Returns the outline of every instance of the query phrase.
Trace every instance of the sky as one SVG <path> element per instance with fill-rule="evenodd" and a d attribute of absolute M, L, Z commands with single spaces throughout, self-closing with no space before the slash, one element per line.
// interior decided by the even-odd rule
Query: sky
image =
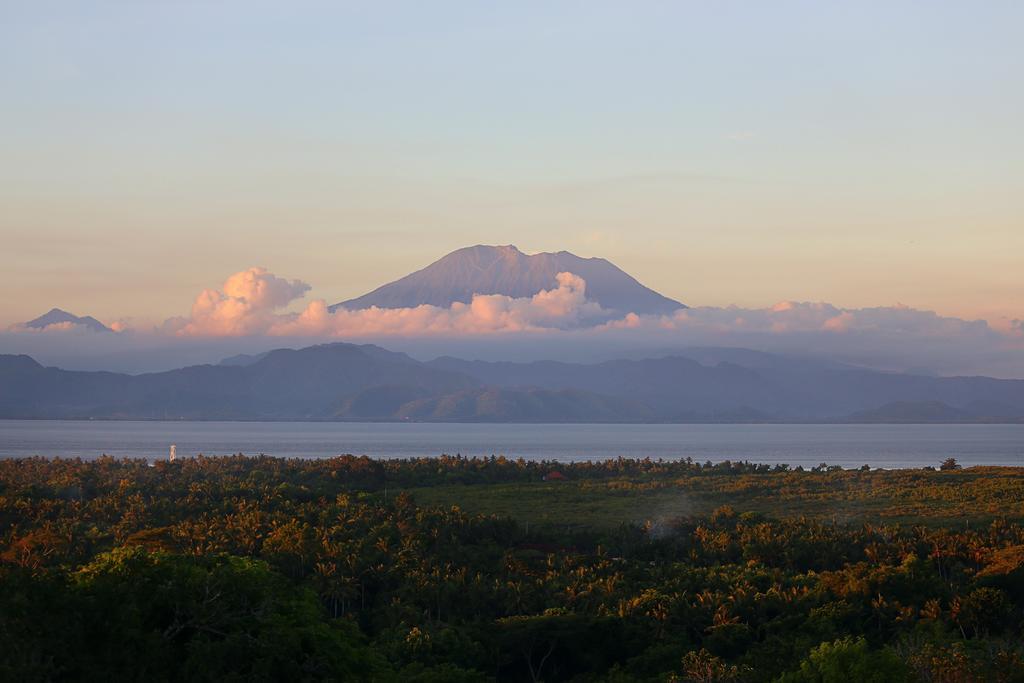
<path fill-rule="evenodd" d="M 109 321 L 125 318 L 156 323 L 192 310 L 196 295 L 253 266 L 304 284 L 328 304 L 358 295 L 470 244 L 515 244 L 526 252 L 566 249 L 583 256 L 603 256 L 665 295 L 695 306 L 767 308 L 780 301 L 829 302 L 843 309 L 901 305 L 965 319 L 1024 319 L 1024 40 L 1024 2 L 373 2 L 32 2 L 0 2 L 0 326 L 26 320 L 56 306 Z"/>

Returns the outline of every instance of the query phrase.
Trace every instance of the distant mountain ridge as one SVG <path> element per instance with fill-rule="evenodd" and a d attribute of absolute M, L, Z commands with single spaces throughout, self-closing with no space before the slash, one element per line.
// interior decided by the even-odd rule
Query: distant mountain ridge
<path fill-rule="evenodd" d="M 231 358 L 218 365 L 201 365 L 142 375 L 71 371 L 42 366 L 27 355 L 0 355 L 0 418 L 98 419 L 381 420 L 539 422 L 1024 422 L 1024 380 L 1003 380 L 980 377 L 931 377 L 886 373 L 733 349 L 696 349 L 694 354 L 713 362 L 678 356 L 586 364 L 545 361 L 530 363 L 469 361 L 445 356 L 426 363 L 373 345 L 337 343 Z"/>
<path fill-rule="evenodd" d="M 330 308 L 364 309 L 375 306 L 382 308 L 407 308 L 427 304 L 446 308 L 454 302 L 470 303 L 473 294 L 500 294 L 517 298 L 530 297 L 542 290 L 550 290 L 557 286 L 556 275 L 561 272 L 570 272 L 583 278 L 587 286 L 587 299 L 599 303 L 602 307 L 622 313 L 664 314 L 687 307 L 642 285 L 634 278 L 603 258 L 582 258 L 569 252 L 525 254 L 512 245 L 500 246 L 478 245 L 457 250 L 424 268 L 354 299 L 336 304 Z"/>
<path fill-rule="evenodd" d="M 375 347 L 346 344 L 325 344 L 297 350 L 277 349 L 246 365 L 198 365 L 165 372 L 131 375 L 106 372 L 85 372 L 46 368 L 27 356 L 0 356 L 0 417 L 15 418 L 197 419 L 328 419 L 349 417 L 345 410 L 365 406 L 355 417 L 388 418 L 409 400 L 455 392 L 477 386 L 477 381 L 460 374 L 432 368 L 399 354 Z M 391 402 L 382 400 L 381 387 L 394 387 Z"/>
<path fill-rule="evenodd" d="M 45 314 L 22 324 L 23 327 L 35 329 L 43 329 L 52 325 L 64 324 L 69 323 L 73 325 L 79 325 L 96 332 L 112 332 L 113 330 L 96 319 L 91 316 L 78 316 L 58 308 L 54 308 Z"/>
<path fill-rule="evenodd" d="M 706 363 L 679 355 L 633 360 L 616 360 L 593 364 L 540 361 L 530 363 L 473 361 L 444 357 L 428 362 L 433 367 L 474 377 L 483 385 L 506 388 L 566 389 L 627 398 L 650 407 L 662 421 L 677 422 L 713 421 L 742 422 L 830 421 L 889 422 L 995 421 L 1012 422 L 1024 421 L 1024 380 L 1004 380 L 982 377 L 932 377 L 881 372 L 812 359 L 808 361 L 741 349 L 699 349 L 693 349 L 697 357 L 735 359 Z M 921 409 L 927 405 L 945 404 L 950 411 Z M 900 406 L 912 405 L 901 417 Z"/>

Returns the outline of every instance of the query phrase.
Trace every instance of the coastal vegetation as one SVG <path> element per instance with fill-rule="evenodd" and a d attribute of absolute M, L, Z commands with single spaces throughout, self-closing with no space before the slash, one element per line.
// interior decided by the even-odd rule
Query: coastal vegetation
<path fill-rule="evenodd" d="M 157 462 L 103 458 L 92 461 L 35 458 L 0 461 L 0 680 L 183 680 L 552 681 L 1024 681 L 1024 468 L 959 468 L 954 461 L 919 470 L 845 470 L 824 465 L 808 470 L 748 463 L 630 460 L 572 463 L 450 457 L 387 461 L 353 457 L 312 460 L 236 456 Z"/>

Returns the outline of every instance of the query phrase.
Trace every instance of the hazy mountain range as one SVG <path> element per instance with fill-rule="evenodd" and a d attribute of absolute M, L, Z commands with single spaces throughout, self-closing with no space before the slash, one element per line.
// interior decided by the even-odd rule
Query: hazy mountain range
<path fill-rule="evenodd" d="M 569 252 L 525 254 L 514 246 L 492 246 L 478 245 L 457 250 L 422 269 L 393 282 L 384 285 L 362 296 L 336 304 L 330 308 L 364 309 L 373 306 L 384 308 L 409 308 L 425 304 L 448 308 L 453 302 L 469 303 L 474 294 L 500 294 L 516 298 L 530 297 L 540 291 L 553 289 L 557 286 L 556 275 L 561 272 L 570 272 L 586 280 L 586 298 L 618 313 L 659 314 L 667 313 L 687 307 L 644 286 L 631 276 L 603 258 L 582 258 Z"/>
<path fill-rule="evenodd" d="M 789 358 L 740 349 L 693 348 L 692 355 L 581 364 L 547 361 L 528 363 L 470 361 L 447 357 L 425 362 L 375 346 L 338 343 L 228 358 L 219 365 L 202 365 L 143 375 L 73 371 L 44 367 L 25 355 L 0 355 L 0 418 L 192 419 L 320 419 L 585 422 L 592 421 L 658 422 L 723 422 L 824 421 L 903 422 L 1024 421 L 1024 381 L 971 377 L 931 377 L 877 372 L 830 363 Z"/>

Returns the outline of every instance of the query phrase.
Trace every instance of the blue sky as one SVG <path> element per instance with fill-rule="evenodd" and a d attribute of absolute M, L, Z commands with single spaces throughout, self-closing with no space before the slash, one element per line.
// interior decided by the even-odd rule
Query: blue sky
<path fill-rule="evenodd" d="M 254 264 L 310 283 L 329 302 L 357 295 L 468 243 L 512 243 L 527 251 L 563 249 L 607 257 L 654 288 L 689 304 L 767 306 L 780 299 L 827 300 L 847 307 L 902 303 L 958 316 L 1023 317 L 1024 187 L 1024 49 L 1019 38 L 1024 8 L 1020 2 L 791 2 L 335 3 L 171 2 L 8 3 L 0 7 L 0 238 L 0 290 L 20 292 L 0 306 L 0 322 L 23 320 L 56 305 L 103 317 L 172 315 L 186 310 L 196 292 Z"/>

